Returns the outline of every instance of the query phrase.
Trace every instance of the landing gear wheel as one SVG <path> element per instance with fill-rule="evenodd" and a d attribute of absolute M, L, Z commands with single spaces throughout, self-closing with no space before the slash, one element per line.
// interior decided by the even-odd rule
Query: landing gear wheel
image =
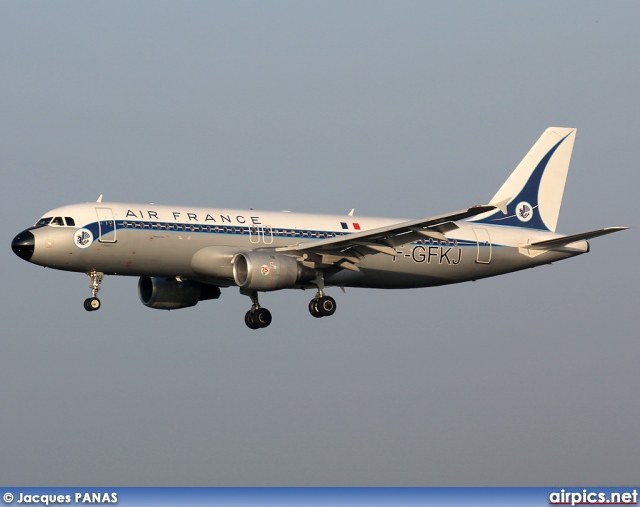
<path fill-rule="evenodd" d="M 256 308 L 248 311 L 245 315 L 245 324 L 251 329 L 267 328 L 271 324 L 272 320 L 272 316 L 269 310 L 265 308 Z"/>
<path fill-rule="evenodd" d="M 328 296 L 322 296 L 312 299 L 309 303 L 309 311 L 313 317 L 320 318 L 326 316 L 330 316 L 334 314 L 337 306 L 335 301 L 332 297 Z"/>
<path fill-rule="evenodd" d="M 323 317 L 318 307 L 318 299 L 312 299 L 309 303 L 309 310 L 310 314 L 314 317 L 319 318 Z"/>
<path fill-rule="evenodd" d="M 260 328 L 266 328 L 271 324 L 272 320 L 272 316 L 269 310 L 265 308 L 259 308 L 254 312 L 253 320 L 258 324 Z"/>
<path fill-rule="evenodd" d="M 84 306 L 85 310 L 90 311 L 95 311 L 101 308 L 101 304 L 100 300 L 96 297 L 90 297 L 92 298 L 87 298 L 84 302 Z"/>
<path fill-rule="evenodd" d="M 250 329 L 254 329 L 254 330 L 259 328 L 258 323 L 254 322 L 253 315 L 254 311 L 250 310 L 245 314 L 245 323 Z"/>
<path fill-rule="evenodd" d="M 322 316 L 330 316 L 334 314 L 336 310 L 336 301 L 332 297 L 328 296 L 322 296 L 316 304 L 317 309 Z"/>
<path fill-rule="evenodd" d="M 252 307 L 245 315 L 245 324 L 251 329 L 267 328 L 272 323 L 272 317 L 270 311 L 265 308 L 260 307 L 258 299 L 258 295 L 257 291 L 246 292 L 240 289 L 241 294 L 249 296 L 252 302 Z"/>

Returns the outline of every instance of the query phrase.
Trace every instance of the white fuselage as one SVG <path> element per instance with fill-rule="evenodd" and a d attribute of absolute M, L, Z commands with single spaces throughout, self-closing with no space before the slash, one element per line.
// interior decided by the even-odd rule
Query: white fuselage
<path fill-rule="evenodd" d="M 225 286 L 234 285 L 230 264 L 227 277 L 222 269 L 211 274 L 194 262 L 194 257 L 202 248 L 217 247 L 230 261 L 235 253 L 260 249 L 271 250 L 377 228 L 401 222 L 399 219 L 188 207 L 97 202 L 65 206 L 51 211 L 42 217 L 64 219 L 48 225 L 31 229 L 36 241 L 33 254 L 29 260 L 36 264 L 63 270 L 83 272 L 95 271 L 130 276 L 179 277 Z M 560 251 L 529 251 L 525 245 L 561 236 L 553 233 L 516 227 L 495 226 L 461 221 L 455 224 L 458 228 L 448 233 L 446 241 L 426 238 L 395 247 L 395 255 L 381 253 L 364 257 L 358 265 L 359 270 L 328 269 L 324 276 L 327 285 L 385 288 L 409 288 L 433 286 L 478 279 L 552 262 L 589 251 L 587 241 L 579 241 Z M 67 225 L 69 217 L 74 225 Z"/>

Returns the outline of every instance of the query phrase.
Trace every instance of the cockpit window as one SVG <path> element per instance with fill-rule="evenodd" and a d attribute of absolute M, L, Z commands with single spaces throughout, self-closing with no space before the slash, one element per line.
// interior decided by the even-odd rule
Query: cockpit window
<path fill-rule="evenodd" d="M 36 223 L 34 227 L 41 227 L 49 225 L 62 226 L 75 226 L 75 220 L 71 217 L 43 217 Z"/>
<path fill-rule="evenodd" d="M 47 225 L 51 222 L 52 218 L 53 217 L 43 217 L 45 218 L 41 218 L 35 225 L 35 227 L 42 227 Z"/>

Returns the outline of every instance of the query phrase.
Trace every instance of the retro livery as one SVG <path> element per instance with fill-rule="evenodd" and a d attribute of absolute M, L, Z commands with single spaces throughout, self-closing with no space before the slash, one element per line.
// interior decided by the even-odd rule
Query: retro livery
<path fill-rule="evenodd" d="M 436 286 L 490 277 L 572 257 L 589 251 L 588 239 L 622 230 L 627 227 L 612 227 L 565 237 L 555 232 L 576 130 L 552 127 L 546 130 L 487 206 L 477 206 L 447 214 L 414 220 L 365 217 L 309 214 L 102 202 L 102 195 L 97 202 L 64 206 L 48 212 L 32 227 L 18 234 L 11 243 L 14 253 L 26 261 L 46 267 L 88 274 L 92 296 L 83 303 L 88 312 L 101 308 L 97 296 L 104 274 L 139 277 L 138 290 L 142 303 L 151 308 L 170 310 L 194 306 L 200 301 L 219 298 L 222 287 L 237 286 L 242 294 L 249 296 L 253 304 L 245 316 L 245 324 L 254 330 L 271 324 L 271 313 L 259 304 L 258 293 L 291 288 L 317 290 L 309 305 L 310 314 L 317 318 L 333 315 L 337 302 L 325 293 L 326 287 L 409 288 Z"/>

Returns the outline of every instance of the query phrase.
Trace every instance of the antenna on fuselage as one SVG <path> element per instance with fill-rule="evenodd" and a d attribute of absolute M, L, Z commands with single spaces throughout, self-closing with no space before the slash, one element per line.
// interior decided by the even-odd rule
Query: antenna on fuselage
<path fill-rule="evenodd" d="M 96 202 L 101 203 L 102 201 L 103 195 L 101 194 L 98 198 Z"/>

